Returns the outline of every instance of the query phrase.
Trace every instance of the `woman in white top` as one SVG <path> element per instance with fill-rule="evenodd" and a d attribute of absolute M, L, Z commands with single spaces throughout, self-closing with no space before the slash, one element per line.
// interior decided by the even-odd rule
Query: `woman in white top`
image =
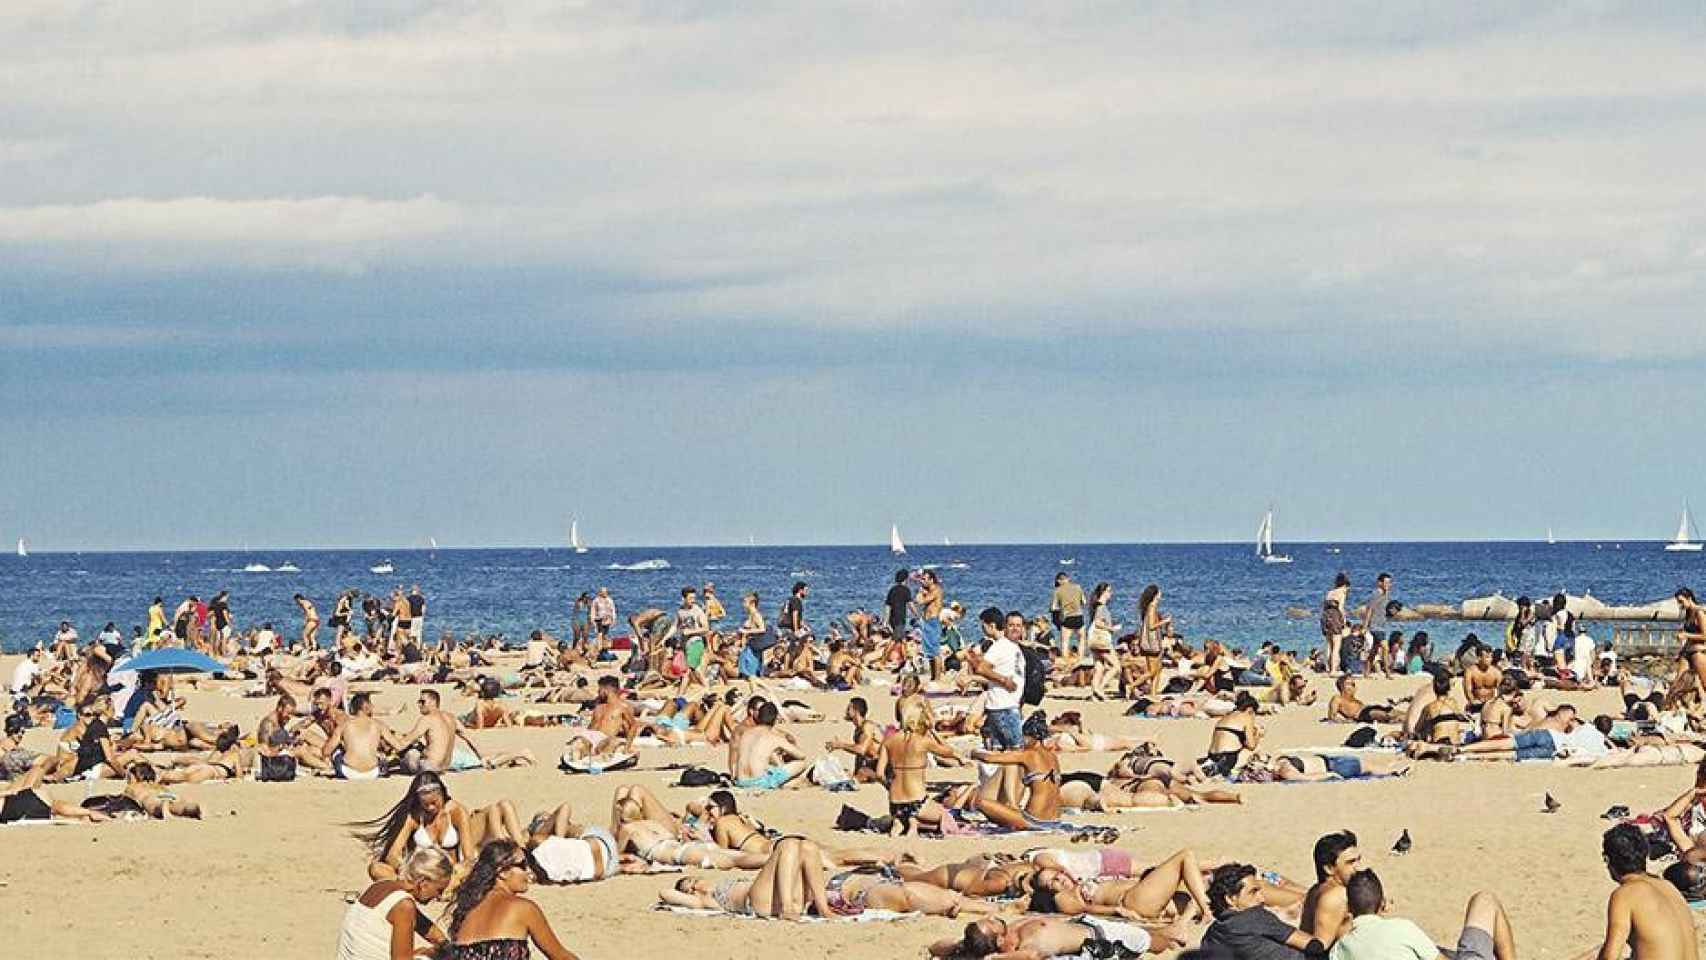
<path fill-rule="evenodd" d="M 411 960 L 416 955 L 415 946 L 417 932 L 428 942 L 435 945 L 443 942 L 445 936 L 418 908 L 419 904 L 431 902 L 443 894 L 451 878 L 454 865 L 446 851 L 436 847 L 419 847 L 402 862 L 397 879 L 375 882 L 348 907 L 340 931 L 337 960 Z"/>

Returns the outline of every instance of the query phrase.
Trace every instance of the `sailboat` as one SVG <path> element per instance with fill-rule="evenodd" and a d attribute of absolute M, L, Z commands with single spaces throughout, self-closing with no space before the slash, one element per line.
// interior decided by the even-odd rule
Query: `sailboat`
<path fill-rule="evenodd" d="M 588 548 L 582 544 L 578 534 L 578 521 L 571 518 L 570 539 L 570 546 L 576 554 L 584 554 L 588 552 Z"/>
<path fill-rule="evenodd" d="M 1700 552 L 1703 544 L 1697 540 L 1691 539 L 1691 535 L 1698 537 L 1698 530 L 1694 528 L 1686 501 L 1682 510 L 1677 532 L 1673 540 L 1665 545 L 1664 550 L 1671 552 Z"/>
<path fill-rule="evenodd" d="M 1271 507 L 1264 515 L 1258 530 L 1257 539 L 1257 556 L 1265 563 L 1292 563 L 1292 558 L 1287 555 L 1274 554 L 1272 541 L 1273 523 L 1273 511 Z"/>
<path fill-rule="evenodd" d="M 1547 530 L 1546 541 L 1548 545 L 1556 545 L 1556 540 L 1552 528 L 1548 526 Z"/>
<path fill-rule="evenodd" d="M 21 558 L 28 557 L 28 553 L 26 541 L 22 536 L 17 540 L 16 551 L 17 556 Z"/>
<path fill-rule="evenodd" d="M 951 538 L 944 536 L 943 539 L 943 547 L 951 547 L 952 545 Z"/>
<path fill-rule="evenodd" d="M 899 534 L 897 525 L 891 525 L 890 544 L 890 550 L 893 555 L 903 555 L 907 552 L 903 542 Z"/>

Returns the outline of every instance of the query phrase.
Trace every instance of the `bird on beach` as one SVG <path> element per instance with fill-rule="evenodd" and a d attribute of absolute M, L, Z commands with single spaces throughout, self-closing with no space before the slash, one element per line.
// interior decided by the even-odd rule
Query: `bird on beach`
<path fill-rule="evenodd" d="M 1563 806 L 1548 792 L 1544 795 L 1543 808 L 1543 812 L 1549 814 L 1556 813 Z"/>
<path fill-rule="evenodd" d="M 1402 855 L 1406 854 L 1411 850 L 1413 843 L 1410 835 L 1406 827 L 1393 847 L 1391 852 L 1395 855 Z"/>

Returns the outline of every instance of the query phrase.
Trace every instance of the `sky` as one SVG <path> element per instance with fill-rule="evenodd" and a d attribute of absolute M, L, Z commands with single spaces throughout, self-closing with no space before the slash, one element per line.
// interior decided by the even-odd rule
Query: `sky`
<path fill-rule="evenodd" d="M 1706 10 L 1695 0 L 1666 3 L 872 3 L 236 0 L 183 6 L 10 0 L 0 10 L 0 542 L 27 535 L 37 550 L 277 546 L 502 545 L 560 543 L 572 515 L 593 544 L 881 543 L 894 522 L 912 539 L 999 542 L 1246 540 L 1271 502 L 1280 540 L 1668 537 L 1684 499 L 1706 506 L 1706 456 L 1695 420 L 1706 405 Z"/>

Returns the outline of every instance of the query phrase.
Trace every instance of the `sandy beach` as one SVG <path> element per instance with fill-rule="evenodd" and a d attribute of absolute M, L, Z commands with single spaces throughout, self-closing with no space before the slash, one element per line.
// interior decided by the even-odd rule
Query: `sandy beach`
<path fill-rule="evenodd" d="M 1380 873 L 1400 910 L 1444 944 L 1455 941 L 1464 902 L 1474 889 L 1494 890 L 1507 904 L 1523 957 L 1567 957 L 1598 943 L 1609 882 L 1599 860 L 1600 813 L 1619 802 L 1638 812 L 1660 807 L 1688 786 L 1694 771 L 1686 766 L 1593 772 L 1538 764 L 1422 763 L 1405 779 L 1331 784 L 1267 784 L 1241 787 L 1244 805 L 1072 818 L 1121 828 L 1120 844 L 1146 864 L 1188 845 L 1205 858 L 1245 860 L 1306 883 L 1310 878 L 1310 846 L 1324 832 L 1349 827 L 1361 836 L 1366 862 Z M 323 958 L 332 955 L 346 897 L 365 888 L 364 851 L 341 824 L 379 815 L 401 795 L 406 779 L 351 784 L 308 776 L 293 783 L 201 784 L 178 789 L 204 806 L 206 820 L 2 828 L 6 851 L 0 865 L 0 938 L 30 956 Z M 566 943 L 582 957 L 621 957 L 639 943 L 693 949 L 699 958 L 784 957 L 804 950 L 829 957 L 922 956 L 928 942 L 961 929 L 960 921 L 923 918 L 891 923 L 786 923 L 674 915 L 653 911 L 657 891 L 674 878 L 642 875 L 575 887 L 535 887 L 533 893 Z M 553 764 L 564 738 L 561 728 L 513 728 L 474 733 L 483 748 L 530 749 L 545 761 L 535 768 L 456 774 L 451 780 L 452 795 L 473 806 L 509 797 L 524 816 L 567 800 L 590 822 L 607 821 L 610 793 L 621 783 L 644 782 L 674 809 L 705 792 L 671 786 L 676 774 L 657 767 L 690 761 L 721 768 L 723 748 L 647 749 L 638 770 L 595 776 L 565 776 Z M 770 794 L 739 793 L 742 808 L 777 829 L 832 841 L 831 823 L 843 802 L 877 814 L 885 804 L 880 787 L 865 784 L 855 793 L 830 793 L 815 787 Z M 1195 758 L 1204 750 L 1210 721 L 1125 719 L 1121 702 L 1093 704 L 1051 695 L 1045 708 L 1083 710 L 1089 730 L 1154 737 L 1171 756 Z M 946 862 L 979 850 L 1017 851 L 1059 839 L 1031 836 L 934 839 L 859 837 L 860 841 L 909 850 L 924 863 Z M 1271 745 L 1303 747 L 1341 743 L 1349 728 L 1325 724 L 1318 705 L 1291 707 L 1263 721 Z M 269 702 L 218 691 L 210 681 L 188 695 L 190 717 L 239 719 L 249 731 Z M 414 688 L 359 684 L 372 690 L 395 727 L 412 722 Z M 845 730 L 843 722 L 788 726 L 812 749 Z M 1365 680 L 1365 699 L 1407 695 L 1417 680 Z M 1063 768 L 1105 770 L 1114 753 L 1064 754 Z M 885 687 L 863 690 L 877 720 L 891 720 L 893 699 Z M 1615 690 L 1570 697 L 1588 713 L 1615 707 Z M 803 698 L 834 718 L 848 695 L 807 694 Z M 59 799 L 80 800 L 91 788 L 79 783 L 48 788 Z M 1414 837 L 1414 850 L 1401 858 L 1387 852 L 1403 828 Z M 53 733 L 37 729 L 25 741 L 33 749 L 47 748 Z M 1554 816 L 1540 813 L 1546 790 L 1564 804 Z M 969 780 L 969 770 L 946 770 L 938 777 Z M 471 701 L 445 692 L 458 712 Z M 1316 676 L 1311 684 L 1327 696 L 1327 680 Z"/>

